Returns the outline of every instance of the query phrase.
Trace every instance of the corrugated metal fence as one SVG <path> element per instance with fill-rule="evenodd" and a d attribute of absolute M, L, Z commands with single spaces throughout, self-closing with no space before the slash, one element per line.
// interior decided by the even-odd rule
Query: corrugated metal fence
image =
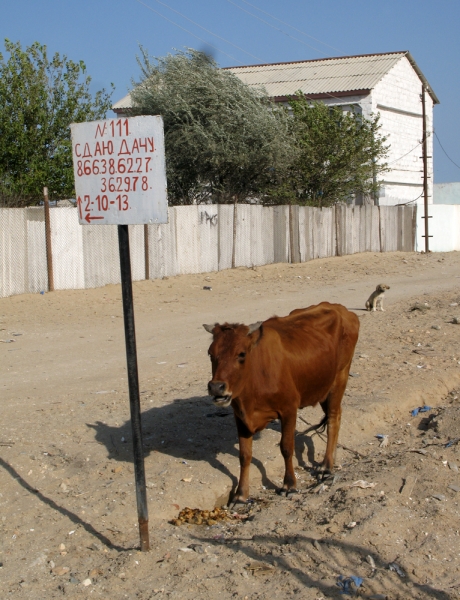
<path fill-rule="evenodd" d="M 196 205 L 170 208 L 168 225 L 130 226 L 131 263 L 134 280 L 151 279 L 181 274 L 209 272 L 241 266 L 250 267 L 279 262 L 303 262 L 318 258 L 372 251 L 414 251 L 416 236 L 416 207 L 339 206 L 323 209 L 294 206 L 263 207 L 256 205 L 238 205 L 234 222 L 234 205 Z M 59 207 L 50 210 L 52 260 L 55 289 L 78 289 L 96 287 L 120 281 L 117 226 L 79 225 L 76 208 Z M 48 290 L 44 208 L 36 207 L 21 209 L 0 209 L 0 298 L 23 293 L 35 293 Z M 234 223 L 236 232 L 234 246 Z"/>

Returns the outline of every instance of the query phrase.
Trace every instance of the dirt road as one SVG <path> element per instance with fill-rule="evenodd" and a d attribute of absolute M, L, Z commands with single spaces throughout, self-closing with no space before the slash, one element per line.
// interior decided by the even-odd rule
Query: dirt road
<path fill-rule="evenodd" d="M 294 595 L 310 599 L 341 597 L 337 577 L 355 575 L 364 579 L 358 591 L 366 598 L 459 598 L 460 582 L 458 544 L 458 495 L 454 488 L 459 485 L 457 443 L 446 444 L 460 435 L 456 390 L 460 384 L 460 326 L 451 321 L 460 314 L 460 254 L 371 253 L 291 265 L 277 265 L 135 283 L 134 290 L 152 551 L 142 555 L 135 550 L 138 544 L 120 287 L 0 298 L 0 503 L 1 511 L 0 586 L 1 598 L 70 598 L 89 594 L 103 598 L 279 598 Z M 252 509 L 234 521 L 176 527 L 168 523 L 186 506 L 206 509 L 225 504 L 238 475 L 237 438 L 231 410 L 215 410 L 205 392 L 210 373 L 207 351 L 210 339 L 201 324 L 219 321 L 250 323 L 324 300 L 342 303 L 360 315 L 361 333 L 344 402 L 344 416 L 337 459 L 339 479 L 325 489 L 316 489 L 310 467 L 325 449 L 321 439 L 299 435 L 296 451 L 301 492 L 296 498 L 281 499 L 273 492 L 283 475 L 278 426 L 268 427 L 255 442 L 251 479 Z M 363 311 L 365 300 L 378 283 L 388 283 L 384 314 Z M 321 412 L 311 408 L 300 413 L 298 432 L 318 421 Z M 411 418 L 410 409 L 424 405 L 442 407 Z M 389 445 L 380 449 L 377 434 L 388 435 Z M 367 489 L 351 485 L 360 479 L 376 485 Z"/>

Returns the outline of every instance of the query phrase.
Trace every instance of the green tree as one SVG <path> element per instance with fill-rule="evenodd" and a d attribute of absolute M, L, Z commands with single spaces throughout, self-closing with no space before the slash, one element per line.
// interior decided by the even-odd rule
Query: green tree
<path fill-rule="evenodd" d="M 215 61 L 206 54 L 191 49 L 164 57 L 151 59 L 143 48 L 139 62 L 142 72 L 141 82 L 137 83 L 131 95 L 134 106 L 130 114 L 158 114 L 163 116 L 169 200 L 171 204 L 189 204 L 209 201 L 220 202 L 246 201 L 263 196 L 278 171 L 283 169 L 290 156 L 290 140 L 287 113 L 275 106 L 262 91 L 254 91 L 230 72 L 218 69 Z"/>
<path fill-rule="evenodd" d="M 351 107 L 348 111 L 319 102 L 310 102 L 299 91 L 295 98 L 291 98 L 290 105 L 292 109 L 291 132 L 296 149 L 292 162 L 287 172 L 283 173 L 272 193 L 272 198 L 292 203 L 316 206 L 330 206 L 340 201 L 346 201 L 351 197 L 361 195 L 365 198 L 373 198 L 378 190 L 378 175 L 389 170 L 385 161 L 387 154 L 386 138 L 379 134 L 379 115 L 366 119 Z"/>
<path fill-rule="evenodd" d="M 72 196 L 74 191 L 70 130 L 69 125 L 73 122 L 80 122 L 104 118 L 111 105 L 110 94 L 103 90 L 97 92 L 93 97 L 89 90 L 91 79 L 86 73 L 85 64 L 81 61 L 77 63 L 56 53 L 49 59 L 46 46 L 35 42 L 23 51 L 20 42 L 14 43 L 5 39 L 5 48 L 10 57 L 6 60 L 0 52 L 0 202 L 10 205 L 18 199 L 23 203 L 37 201 L 42 198 L 43 185 L 48 187 L 51 199 Z"/>

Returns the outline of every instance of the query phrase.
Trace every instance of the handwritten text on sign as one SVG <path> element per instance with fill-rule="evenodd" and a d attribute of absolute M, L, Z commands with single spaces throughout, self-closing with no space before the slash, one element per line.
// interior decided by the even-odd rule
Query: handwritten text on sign
<path fill-rule="evenodd" d="M 167 198 L 164 147 L 163 122 L 160 116 L 142 116 L 90 122 L 71 125 L 73 161 L 79 219 L 81 224 L 130 224 L 167 223 Z"/>

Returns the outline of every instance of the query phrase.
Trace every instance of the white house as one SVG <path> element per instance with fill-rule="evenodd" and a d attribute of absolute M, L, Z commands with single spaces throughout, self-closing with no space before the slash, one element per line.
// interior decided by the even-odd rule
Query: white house
<path fill-rule="evenodd" d="M 422 91 L 425 90 L 426 127 L 427 132 L 428 202 L 433 203 L 433 146 L 432 142 L 433 122 L 433 107 L 439 100 L 408 50 L 398 52 L 291 62 L 227 68 L 249 86 L 263 87 L 276 102 L 285 102 L 299 90 L 309 99 L 322 101 L 330 105 L 348 107 L 352 105 L 365 116 L 380 113 L 381 134 L 388 137 L 387 142 L 390 146 L 388 162 L 392 170 L 382 176 L 380 195 L 376 202 L 381 205 L 395 205 L 423 199 L 423 171 L 422 148 L 423 129 L 422 108 Z M 129 95 L 113 105 L 113 109 L 118 115 L 131 106 Z"/>

